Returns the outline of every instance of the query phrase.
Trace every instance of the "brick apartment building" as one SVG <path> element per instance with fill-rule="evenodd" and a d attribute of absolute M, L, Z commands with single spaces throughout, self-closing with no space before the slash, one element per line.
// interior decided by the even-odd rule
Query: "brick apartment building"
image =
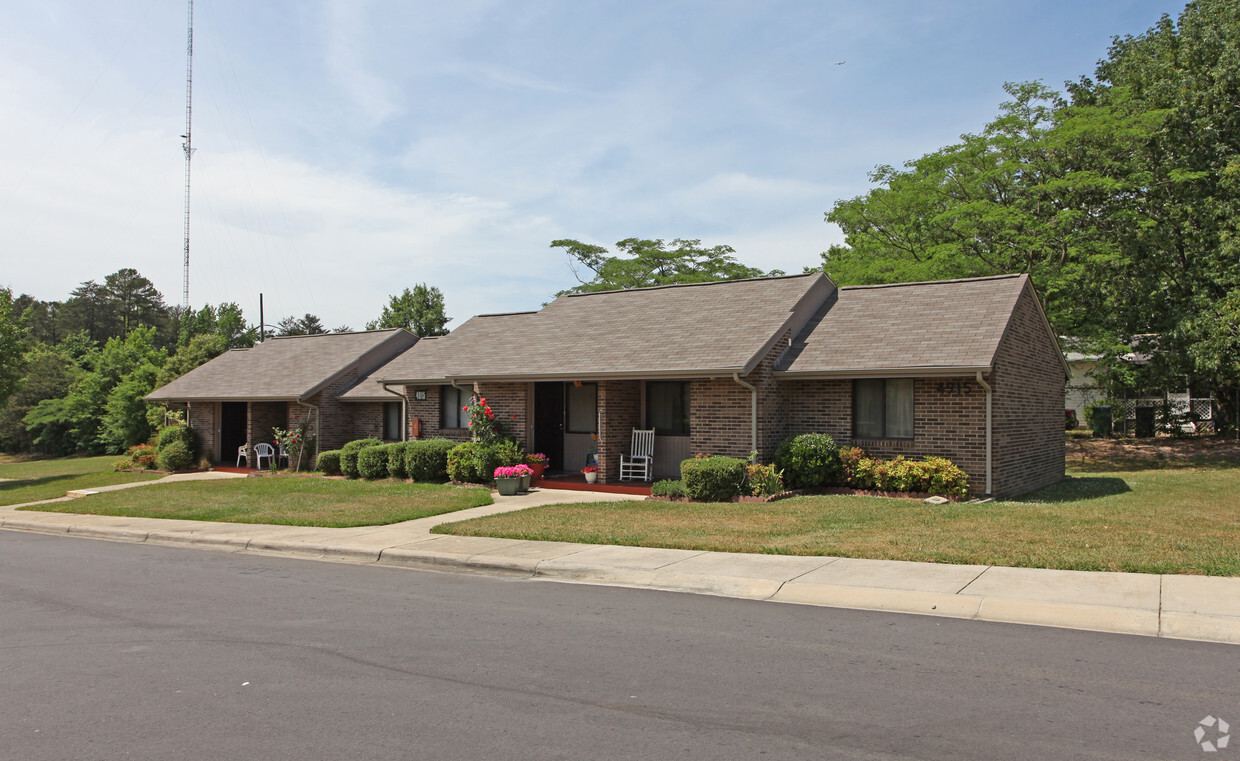
<path fill-rule="evenodd" d="M 827 432 L 842 446 L 861 445 L 880 456 L 949 457 L 969 474 L 974 493 L 1013 496 L 1063 479 L 1064 468 L 1063 401 L 1068 368 L 1027 275 L 936 282 L 838 288 L 821 273 L 803 275 L 648 288 L 562 296 L 538 311 L 473 317 L 446 336 L 419 340 L 402 330 L 273 339 L 250 350 L 225 354 L 147 396 L 150 401 L 189 405 L 189 419 L 218 461 L 227 462 L 242 444 L 270 440 L 270 428 L 308 419 L 317 430 L 319 449 L 336 448 L 352 438 L 469 437 L 462 408 L 474 394 L 485 397 L 507 432 L 529 450 L 549 454 L 553 468 L 575 470 L 596 457 L 602 483 L 616 480 L 634 428 L 655 429 L 655 477 L 677 477 L 680 460 L 699 452 L 744 457 L 755 451 L 767 462 L 783 439 L 800 432 Z"/>

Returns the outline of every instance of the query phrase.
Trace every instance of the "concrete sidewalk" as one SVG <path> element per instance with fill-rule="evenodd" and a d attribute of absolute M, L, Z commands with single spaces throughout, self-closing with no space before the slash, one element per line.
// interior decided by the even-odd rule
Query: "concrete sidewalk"
<path fill-rule="evenodd" d="M 435 525 L 541 505 L 576 501 L 627 500 L 631 496 L 536 489 L 525 495 L 495 498 L 495 504 L 391 525 L 337 529 L 116 517 L 14 510 L 17 506 L 0 507 L 0 528 L 33 532 L 417 568 L 507 575 L 572 582 L 625 586 L 814 605 L 888 611 L 1240 644 L 1240 578 L 1066 571 L 820 557 L 761 555 L 451 536 L 429 533 Z"/>

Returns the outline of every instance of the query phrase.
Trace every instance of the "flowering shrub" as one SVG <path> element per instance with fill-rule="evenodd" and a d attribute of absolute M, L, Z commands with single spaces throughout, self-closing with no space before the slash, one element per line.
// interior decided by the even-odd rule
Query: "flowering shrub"
<path fill-rule="evenodd" d="M 472 440 L 484 444 L 495 443 L 500 437 L 499 427 L 494 414 L 484 397 L 474 396 L 462 410 L 469 414 L 468 426 L 470 430 Z"/>
<path fill-rule="evenodd" d="M 127 450 L 129 461 L 125 463 L 126 467 L 135 467 L 145 469 L 154 469 L 156 465 L 157 452 L 155 447 L 150 443 L 134 445 Z"/>
<path fill-rule="evenodd" d="M 501 466 L 494 469 L 493 478 L 519 478 L 528 475 L 532 475 L 533 470 L 525 464 L 519 464 L 512 466 Z"/>
<path fill-rule="evenodd" d="M 288 430 L 273 427 L 274 443 L 278 452 L 281 445 L 288 456 L 288 466 L 292 469 L 300 471 L 303 461 L 309 466 L 309 460 L 303 454 L 312 447 L 313 437 L 308 435 L 309 425 L 307 421 L 300 421 Z M 278 461 L 278 457 L 272 459 L 273 465 Z"/>
<path fill-rule="evenodd" d="M 906 460 L 902 455 L 888 461 L 874 458 L 862 449 L 852 447 L 850 451 L 840 453 L 844 464 L 847 483 L 856 489 L 928 493 L 959 498 L 965 497 L 968 492 L 968 477 L 960 468 L 945 458 L 928 457 L 921 461 Z"/>
<path fill-rule="evenodd" d="M 746 465 L 746 474 L 745 487 L 751 496 L 768 496 L 782 492 L 784 488 L 781 472 L 773 465 L 764 465 L 752 462 Z"/>
<path fill-rule="evenodd" d="M 525 456 L 525 464 L 530 465 L 549 465 L 549 457 L 542 453 L 530 453 Z"/>

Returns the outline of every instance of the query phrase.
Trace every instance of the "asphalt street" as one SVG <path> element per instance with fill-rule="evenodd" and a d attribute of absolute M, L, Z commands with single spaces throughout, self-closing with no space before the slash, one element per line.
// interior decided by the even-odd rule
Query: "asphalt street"
<path fill-rule="evenodd" d="M 0 758 L 9 759 L 566 759 L 1187 759 L 1240 757 L 1240 739 L 1215 753 L 1204 753 L 1193 733 L 1205 716 L 1220 717 L 1240 730 L 1240 648 L 1228 645 L 528 580 L 506 579 L 0 531 Z M 1218 741 L 1218 723 L 1202 731 L 1206 741 Z"/>

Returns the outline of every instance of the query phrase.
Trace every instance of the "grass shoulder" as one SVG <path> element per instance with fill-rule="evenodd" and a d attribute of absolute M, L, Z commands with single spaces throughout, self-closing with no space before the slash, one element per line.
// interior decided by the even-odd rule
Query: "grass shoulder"
<path fill-rule="evenodd" d="M 113 467 L 117 460 L 116 456 L 106 455 L 94 457 L 76 457 L 49 459 L 29 459 L 7 456 L 0 457 L 0 479 L 0 505 L 13 505 L 62 497 L 68 491 L 158 479 L 162 474 L 114 472 Z"/>
<path fill-rule="evenodd" d="M 359 481 L 317 478 L 245 478 L 239 479 L 175 482 L 89 496 L 68 502 L 37 506 L 37 510 L 118 516 L 340 528 L 390 524 L 493 503 L 488 488 L 391 481 Z"/>
<path fill-rule="evenodd" d="M 1098 571 L 1240 575 L 1240 466 L 1215 464 L 1191 466 L 1171 468 L 1075 471 L 1072 478 L 1016 500 L 981 504 L 956 503 L 936 506 L 903 500 L 847 496 L 806 496 L 769 503 L 607 502 L 548 506 L 437 526 L 435 532 L 461 535 L 734 552 L 809 555 Z"/>

